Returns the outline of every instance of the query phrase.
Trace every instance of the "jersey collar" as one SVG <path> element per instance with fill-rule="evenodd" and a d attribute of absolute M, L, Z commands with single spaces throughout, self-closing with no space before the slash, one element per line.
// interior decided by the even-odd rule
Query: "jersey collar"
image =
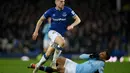
<path fill-rule="evenodd" d="M 61 11 L 65 8 L 63 6 L 63 9 L 59 10 L 59 9 L 55 7 L 56 10 Z"/>

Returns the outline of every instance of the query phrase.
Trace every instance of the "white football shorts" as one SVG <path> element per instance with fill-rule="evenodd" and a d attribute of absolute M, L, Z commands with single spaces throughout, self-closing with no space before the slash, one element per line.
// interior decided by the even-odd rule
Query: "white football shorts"
<path fill-rule="evenodd" d="M 46 48 L 46 50 L 49 46 L 50 42 L 49 38 L 48 40 L 43 40 L 43 48 Z"/>
<path fill-rule="evenodd" d="M 55 40 L 57 36 L 61 36 L 64 40 L 64 36 L 63 38 L 62 35 L 54 30 L 50 30 L 48 33 L 48 35 L 51 41 L 50 42 L 50 46 L 53 42 L 54 43 Z"/>
<path fill-rule="evenodd" d="M 65 70 L 65 72 L 63 73 L 76 73 L 76 67 L 77 63 L 69 59 L 66 59 L 64 66 Z"/>

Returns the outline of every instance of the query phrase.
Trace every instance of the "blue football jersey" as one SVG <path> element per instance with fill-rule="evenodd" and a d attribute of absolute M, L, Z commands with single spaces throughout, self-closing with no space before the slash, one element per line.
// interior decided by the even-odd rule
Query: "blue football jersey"
<path fill-rule="evenodd" d="M 67 29 L 67 27 L 69 24 L 68 25 L 69 19 L 69 18 L 75 16 L 76 15 L 74 11 L 70 8 L 65 6 L 62 10 L 58 10 L 54 7 L 49 9 L 43 14 L 44 18 L 46 18 L 51 17 L 52 21 L 51 19 L 51 25 L 50 30 L 54 30 L 58 32 L 63 36 Z"/>
<path fill-rule="evenodd" d="M 76 69 L 76 73 L 95 73 L 97 70 L 99 73 L 103 73 L 104 69 L 104 61 L 95 59 L 93 58 L 94 59 L 89 58 L 89 55 L 87 54 L 84 54 L 80 55 L 81 60 L 82 59 L 86 59 L 87 61 L 83 63 L 79 64 L 77 64 Z"/>

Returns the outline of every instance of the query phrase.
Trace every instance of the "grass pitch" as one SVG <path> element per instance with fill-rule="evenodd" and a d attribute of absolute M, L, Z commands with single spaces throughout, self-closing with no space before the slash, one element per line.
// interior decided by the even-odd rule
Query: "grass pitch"
<path fill-rule="evenodd" d="M 28 61 L 23 61 L 19 59 L 13 59 L 15 58 L 7 59 L 0 58 L 0 73 L 32 73 L 32 69 L 28 69 L 27 66 L 31 63 L 37 63 L 38 61 L 34 59 L 32 59 Z M 121 62 L 117 62 L 113 63 L 106 63 L 105 68 L 105 69 L 104 73 L 130 73 L 130 62 L 126 62 L 120 63 Z M 81 60 L 73 60 L 79 63 L 84 62 Z M 49 65 L 50 61 L 49 61 L 45 63 L 47 64 L 45 65 Z M 37 73 L 45 73 L 41 71 L 40 71 Z"/>

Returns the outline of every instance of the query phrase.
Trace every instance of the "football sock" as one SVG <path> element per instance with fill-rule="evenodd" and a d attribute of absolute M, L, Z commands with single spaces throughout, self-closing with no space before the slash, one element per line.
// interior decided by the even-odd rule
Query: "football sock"
<path fill-rule="evenodd" d="M 38 68 L 41 64 L 44 64 L 48 58 L 48 56 L 47 58 L 45 53 L 37 64 Z"/>
<path fill-rule="evenodd" d="M 53 63 L 56 63 L 56 60 L 60 55 L 62 51 L 60 50 L 55 49 L 55 50 L 53 57 L 53 61 L 52 59 Z"/>
<path fill-rule="evenodd" d="M 40 66 L 39 69 L 40 70 L 50 73 L 54 72 L 54 70 L 50 67 L 44 66 Z"/>

